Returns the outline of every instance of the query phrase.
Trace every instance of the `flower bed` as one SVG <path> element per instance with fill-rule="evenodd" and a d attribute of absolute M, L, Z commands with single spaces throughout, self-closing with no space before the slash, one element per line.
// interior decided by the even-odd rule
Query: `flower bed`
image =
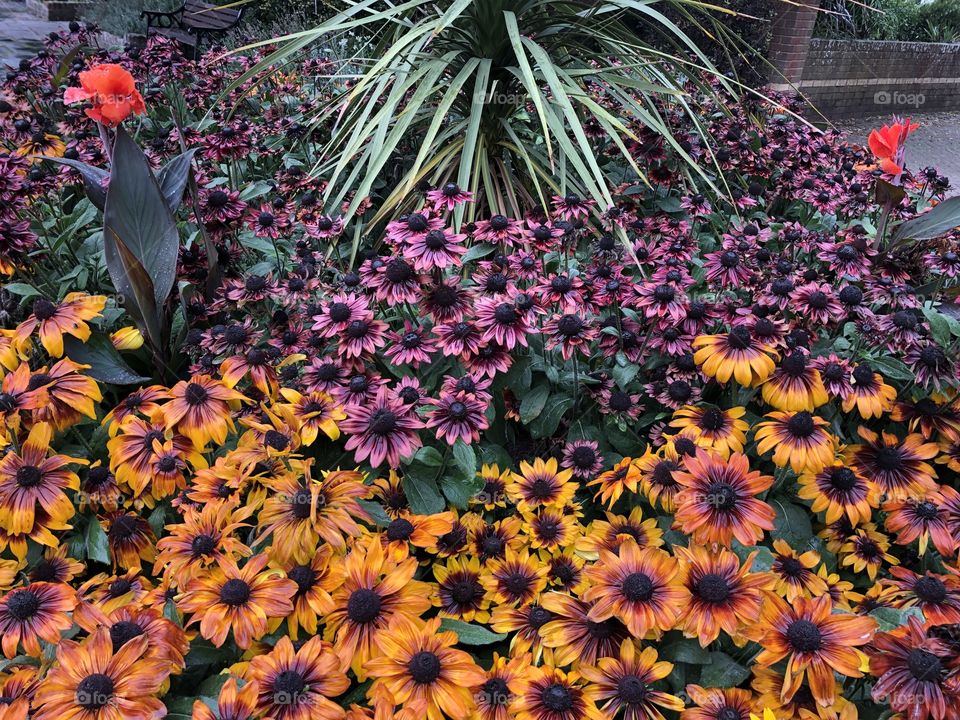
<path fill-rule="evenodd" d="M 910 121 L 877 131 L 866 150 L 802 124 L 785 100 L 698 101 L 712 142 L 709 153 L 679 114 L 672 121 L 694 158 L 716 158 L 722 192 L 691 190 L 687 168 L 659 138 L 638 128 L 630 150 L 646 177 L 620 184 L 610 209 L 560 189 L 547 208 L 519 217 L 472 217 L 476 188 L 424 183 L 393 216 L 378 203 L 393 190 L 387 177 L 352 219 L 324 204 L 325 181 L 313 175 L 315 138 L 335 131 L 335 111 L 313 128 L 304 119 L 333 92 L 323 59 L 232 89 L 227 87 L 255 58 L 185 62 L 161 39 L 138 53 L 62 58 L 83 32 L 51 40 L 49 49 L 6 79 L 2 97 L 0 260 L 7 275 L 0 346 L 2 437 L 0 517 L 3 718 L 148 718 L 187 715 L 203 720 L 350 718 L 707 719 L 878 717 L 889 709 L 915 720 L 955 718 L 960 701 L 960 492 L 960 412 L 957 408 L 956 210 L 935 170 L 912 173 L 903 167 Z M 601 159 L 612 141 L 598 132 L 592 140 Z"/>

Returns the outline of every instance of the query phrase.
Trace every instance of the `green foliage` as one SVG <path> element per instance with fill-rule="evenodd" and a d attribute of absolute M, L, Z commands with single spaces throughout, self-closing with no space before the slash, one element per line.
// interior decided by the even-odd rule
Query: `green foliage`
<path fill-rule="evenodd" d="M 954 0 L 937 0 L 925 4 L 917 0 L 828 0 L 822 4 L 825 11 L 820 13 L 815 30 L 816 35 L 829 38 L 850 38 L 872 40 L 887 40 L 937 42 L 955 42 L 960 36 L 960 5 Z"/>
<path fill-rule="evenodd" d="M 146 33 L 146 21 L 140 17 L 140 13 L 145 10 L 168 11 L 174 10 L 182 4 L 181 0 L 124 0 L 120 3 L 116 0 L 93 0 L 83 12 L 83 18 L 87 21 L 96 24 L 106 32 L 122 37 L 129 33 Z"/>
<path fill-rule="evenodd" d="M 423 179 L 435 184 L 452 181 L 478 190 L 478 201 L 467 212 L 521 214 L 521 208 L 547 204 L 551 195 L 571 193 L 595 199 L 600 210 L 612 204 L 611 187 L 627 177 L 646 182 L 627 147 L 644 127 L 659 135 L 709 184 L 710 178 L 683 149 L 662 112 L 663 101 L 705 133 L 684 98 L 686 83 L 693 82 L 703 93 L 714 94 L 709 79 L 717 71 L 702 49 L 663 12 L 670 11 L 703 28 L 716 27 L 735 13 L 689 0 L 650 2 L 623 0 L 601 4 L 536 0 L 455 0 L 439 3 L 417 0 L 395 5 L 369 0 L 352 0 L 346 10 L 308 31 L 287 35 L 285 44 L 232 83 L 230 92 L 317 43 L 333 44 L 344 32 L 362 32 L 373 39 L 354 56 L 340 60 L 340 67 L 358 68 L 357 82 L 339 92 L 314 118 L 319 124 L 336 107 L 338 120 L 312 171 L 330 180 L 323 199 L 330 208 L 349 200 L 348 217 L 378 187 L 393 189 L 374 221 L 403 210 L 416 184 Z M 605 155 L 591 138 L 589 128 L 604 131 L 616 145 Z M 598 98 L 596 80 L 605 82 Z M 718 30 L 716 36 L 726 38 L 730 31 Z"/>

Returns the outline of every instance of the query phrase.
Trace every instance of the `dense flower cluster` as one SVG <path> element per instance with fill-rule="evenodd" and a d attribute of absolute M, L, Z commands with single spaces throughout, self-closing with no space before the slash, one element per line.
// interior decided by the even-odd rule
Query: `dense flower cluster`
<path fill-rule="evenodd" d="M 960 718 L 960 414 L 956 357 L 960 326 L 950 299 L 960 267 L 955 234 L 923 242 L 890 241 L 881 229 L 939 202 L 944 184 L 935 171 L 912 175 L 904 163 L 905 132 L 886 128 L 873 154 L 791 116 L 789 101 L 744 101 L 730 114 L 704 103 L 712 149 L 687 127 L 684 153 L 718 166 L 725 193 L 691 191 L 676 153 L 651 132 L 636 127 L 632 150 L 648 181 L 620 185 L 609 209 L 570 190 L 523 215 L 473 216 L 478 194 L 446 179 L 418 188 L 404 209 L 378 227 L 347 216 L 323 203 L 324 182 L 309 173 L 311 133 L 325 132 L 298 122 L 329 91 L 280 74 L 257 86 L 235 114 L 215 109 L 213 123 L 173 124 L 153 83 L 159 67 L 192 110 L 201 111 L 251 59 L 196 68 L 158 39 L 136 56 L 101 53 L 98 62 L 121 61 L 145 87 L 145 101 L 118 70 L 69 71 L 90 106 L 63 107 L 50 84 L 67 37 L 8 78 L 0 104 L 1 262 L 12 277 L 0 340 L 0 603 L 2 720 L 159 718 L 168 712 L 201 720 L 390 718 L 744 720 L 766 709 L 787 720 L 852 720 L 890 710 L 912 720 Z M 184 146 L 197 148 L 195 202 L 186 206 L 177 275 L 184 285 L 203 286 L 209 267 L 200 235 L 209 236 L 225 277 L 212 294 L 181 292 L 173 337 L 186 360 L 166 382 L 104 280 L 96 238 L 61 246 L 50 239 L 58 232 L 91 234 L 95 218 L 76 172 L 32 158 L 41 153 L 108 167 L 103 134 L 91 131 L 91 118 L 110 126 L 143 109 L 141 141 L 157 164 Z M 112 347 L 157 382 L 96 375 Z M 53 278 L 67 246 L 80 265 Z M 96 72 L 122 96 L 108 101 Z M 325 61 L 310 60 L 299 72 L 320 73 Z M 596 132 L 597 158 L 611 140 Z M 363 234 L 353 265 L 349 242 Z"/>

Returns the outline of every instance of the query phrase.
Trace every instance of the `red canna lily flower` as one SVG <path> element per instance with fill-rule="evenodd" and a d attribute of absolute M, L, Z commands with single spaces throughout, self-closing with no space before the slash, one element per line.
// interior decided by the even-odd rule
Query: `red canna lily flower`
<path fill-rule="evenodd" d="M 69 104 L 86 101 L 92 105 L 84 110 L 89 118 L 113 128 L 132 114 L 142 115 L 145 111 L 145 103 L 135 84 L 134 78 L 126 69 L 116 64 L 99 64 L 79 73 L 81 88 L 68 88 L 64 95 L 64 103 Z"/>
<path fill-rule="evenodd" d="M 908 136 L 919 127 L 919 124 L 911 123 L 908 117 L 904 122 L 894 116 L 894 122 L 879 129 L 873 129 L 868 138 L 868 144 L 870 149 L 880 162 L 880 167 L 885 173 L 898 177 L 903 171 L 904 144 Z"/>

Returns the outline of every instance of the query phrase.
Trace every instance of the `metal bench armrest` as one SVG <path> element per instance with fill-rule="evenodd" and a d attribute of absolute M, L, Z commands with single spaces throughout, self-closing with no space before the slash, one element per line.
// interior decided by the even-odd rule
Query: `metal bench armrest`
<path fill-rule="evenodd" d="M 179 9 L 171 11 L 155 11 L 145 10 L 141 12 L 140 17 L 146 19 L 148 31 L 153 27 L 159 27 L 168 28 L 181 26 L 182 23 L 183 5 Z"/>

